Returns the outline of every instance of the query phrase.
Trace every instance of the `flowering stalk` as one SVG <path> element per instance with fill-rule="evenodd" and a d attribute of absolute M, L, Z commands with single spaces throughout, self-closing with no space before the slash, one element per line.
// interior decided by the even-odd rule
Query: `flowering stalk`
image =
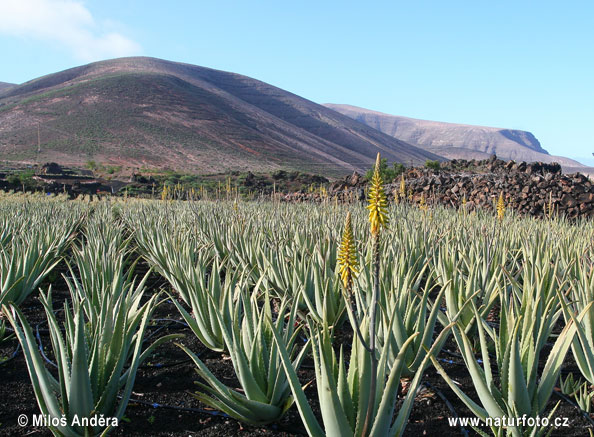
<path fill-rule="evenodd" d="M 419 209 L 423 211 L 423 213 L 426 213 L 428 209 L 424 193 L 421 196 L 421 198 L 419 204 Z"/>
<path fill-rule="evenodd" d="M 344 296 L 346 302 L 346 306 L 349 318 L 356 334 L 363 346 L 369 353 L 371 350 L 361 334 L 360 327 L 354 311 L 353 279 L 358 275 L 358 264 L 354 239 L 351 222 L 351 215 L 349 211 L 346 217 L 342 240 L 339 249 L 337 259 L 339 267 L 339 272 L 345 293 Z"/>
<path fill-rule="evenodd" d="M 380 161 L 380 154 L 378 153 L 374 172 L 371 183 L 368 200 L 369 219 L 371 227 L 371 233 L 374 238 L 379 234 L 380 227 L 385 227 L 388 223 L 387 210 L 387 200 L 385 192 L 384 193 L 383 182 L 379 171 Z"/>
<path fill-rule="evenodd" d="M 503 219 L 505 215 L 505 205 L 503 197 L 503 193 L 500 193 L 497 203 L 496 207 L 498 220 L 501 222 Z"/>
<path fill-rule="evenodd" d="M 344 287 L 347 292 L 352 293 L 353 276 L 355 278 L 358 272 L 357 267 L 358 265 L 351 222 L 351 214 L 349 211 L 346 217 L 343 235 L 337 259 L 340 267 L 339 271 Z"/>
<path fill-rule="evenodd" d="M 372 369 L 371 374 L 369 398 L 367 414 L 364 423 L 362 435 L 366 435 L 372 421 L 372 417 L 375 409 L 375 404 L 377 380 L 377 369 L 378 365 L 376 349 L 376 315 L 379 292 L 379 269 L 380 265 L 379 242 L 379 232 L 382 227 L 386 227 L 389 222 L 387 215 L 387 201 L 383 186 L 383 182 L 379 171 L 380 165 L 380 155 L 378 152 L 374 173 L 372 178 L 368 201 L 369 219 L 372 238 L 373 287 L 370 306 L 369 339 L 369 347 L 371 355 L 371 365 Z"/>

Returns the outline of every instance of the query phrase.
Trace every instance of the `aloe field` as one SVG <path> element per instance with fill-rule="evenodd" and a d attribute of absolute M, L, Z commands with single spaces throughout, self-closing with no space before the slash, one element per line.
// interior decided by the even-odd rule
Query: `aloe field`
<path fill-rule="evenodd" d="M 502 436 L 589 436 L 594 428 L 592 412 L 594 368 L 594 224 L 589 221 L 568 221 L 556 215 L 542 220 L 518 216 L 500 200 L 496 213 L 411 204 L 403 195 L 399 202 L 387 202 L 380 177 L 376 172 L 366 202 L 289 204 L 272 201 L 212 200 L 147 200 L 118 198 L 69 200 L 52 196 L 16 195 L 0 197 L 0 373 L 0 434 L 79 436 L 109 435 L 412 436 L 463 435 Z M 33 425 L 31 419 L 40 414 L 49 422 Z M 25 427 L 17 419 L 23 414 L 30 420 Z"/>

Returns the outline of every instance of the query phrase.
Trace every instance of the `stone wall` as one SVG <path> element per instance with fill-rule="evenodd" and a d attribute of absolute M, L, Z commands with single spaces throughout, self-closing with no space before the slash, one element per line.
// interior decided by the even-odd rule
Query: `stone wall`
<path fill-rule="evenodd" d="M 522 213 L 540 217 L 548 214 L 549 206 L 557 213 L 573 218 L 584 216 L 594 216 L 594 186 L 587 177 L 579 173 L 563 174 L 560 165 L 555 163 L 519 163 L 499 160 L 494 157 L 487 160 L 478 161 L 454 160 L 444 163 L 439 171 L 416 168 L 405 171 L 406 197 L 405 201 L 419 203 L 423 197 L 428 205 L 437 203 L 454 207 L 459 207 L 465 198 L 469 209 L 480 208 L 492 209 L 494 203 L 502 192 L 507 207 Z M 326 197 L 330 200 L 348 201 L 365 199 L 367 181 L 361 176 L 355 174 L 331 185 L 326 196 L 322 193 L 292 193 L 285 196 L 286 201 L 321 200 Z M 400 177 L 384 187 L 392 200 L 399 193 Z"/>

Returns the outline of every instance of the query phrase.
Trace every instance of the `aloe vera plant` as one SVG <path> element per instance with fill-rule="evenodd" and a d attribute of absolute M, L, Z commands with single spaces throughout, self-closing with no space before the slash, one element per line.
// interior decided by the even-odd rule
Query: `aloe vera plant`
<path fill-rule="evenodd" d="M 330 330 L 327 325 L 320 329 L 316 324 L 309 322 L 309 333 L 315 365 L 317 392 L 322 416 L 323 426 L 318 422 L 304 392 L 288 354 L 281 336 L 275 329 L 273 334 L 280 349 L 282 362 L 288 378 L 300 415 L 309 435 L 314 437 L 331 436 L 400 436 L 404 432 L 423 373 L 429 361 L 429 354 L 425 357 L 409 386 L 400 408 L 396 412 L 396 403 L 407 350 L 418 334 L 409 337 L 397 355 L 392 366 L 388 365 L 389 346 L 384 348 L 378 361 L 376 380 L 381 383 L 373 388 L 371 383 L 373 367 L 370 355 L 357 335 L 353 336 L 351 352 L 348 362 L 341 347 L 338 357 L 332 347 Z M 451 326 L 447 326 L 438 336 L 435 343 L 439 345 Z M 362 325 L 363 340 L 367 342 L 367 326 L 369 322 L 365 320 Z M 367 421 L 368 411 L 372 421 Z M 373 403 L 368 402 L 371 397 Z"/>
<path fill-rule="evenodd" d="M 262 272 L 264 283 L 277 298 L 289 298 L 295 301 L 299 307 L 301 315 L 309 315 L 317 322 L 321 324 L 326 323 L 330 326 L 340 326 L 345 318 L 345 307 L 339 282 L 335 275 L 336 262 L 332 263 L 332 257 L 327 258 L 328 251 L 336 252 L 335 246 L 329 246 L 323 254 L 321 245 L 315 245 L 308 257 L 301 256 L 305 248 L 301 247 L 296 248 L 294 253 L 287 256 L 284 260 L 272 252 L 268 255 L 261 257 L 264 261 L 258 271 Z"/>
<path fill-rule="evenodd" d="M 420 333 L 408 349 L 402 376 L 411 376 L 416 373 L 418 367 L 426 354 L 426 348 L 431 347 L 438 319 L 445 325 L 449 323 L 444 315 L 440 313 L 440 303 L 445 292 L 443 288 L 430 297 L 435 287 L 435 281 L 428 263 L 424 246 L 418 244 L 417 235 L 400 232 L 396 229 L 397 238 L 386 243 L 382 250 L 383 257 L 392 261 L 385 264 L 381 270 L 379 301 L 378 345 L 380 349 L 386 346 L 388 341 L 392 342 L 388 361 L 391 365 L 404 342 L 414 333 Z M 371 269 L 365 263 L 361 268 L 360 274 L 356 283 L 358 290 L 370 290 L 373 282 Z M 370 299 L 369 292 L 365 297 L 356 292 L 358 302 L 363 299 Z M 360 311 L 367 306 L 368 302 L 357 305 Z"/>
<path fill-rule="evenodd" d="M 26 230 L 17 235 L 13 235 L 10 242 L 0 248 L 0 305 L 11 303 L 19 305 L 36 289 L 51 270 L 60 262 L 62 254 L 73 239 L 79 222 L 72 222 Z"/>
<path fill-rule="evenodd" d="M 10 223 L 1 231 L 0 238 L 0 306 L 10 303 L 20 305 L 36 290 L 44 279 L 61 260 L 62 255 L 73 239 L 80 222 L 73 217 L 68 217 L 62 221 L 57 217 L 54 223 L 40 223 L 36 221 L 44 219 L 42 214 L 20 224 Z M 0 312 L 0 342 L 4 339 L 6 332 L 5 322 Z"/>
<path fill-rule="evenodd" d="M 90 436 L 107 434 L 113 424 L 112 420 L 92 426 L 80 426 L 82 419 L 105 417 L 118 420 L 122 418 L 131 393 L 138 367 L 158 345 L 179 335 L 163 336 L 143 350 L 144 337 L 159 296 L 155 295 L 141 305 L 146 278 L 135 288 L 131 267 L 127 275 L 124 271 L 124 261 L 126 254 L 126 241 L 122 239 L 121 229 L 106 220 L 89 224 L 86 243 L 74 250 L 73 258 L 81 279 L 75 277 L 75 270 L 71 268 L 72 278 L 66 278 L 70 293 L 70 305 L 67 300 L 64 305 L 64 334 L 54 312 L 51 290 L 39 296 L 46 314 L 53 353 L 58 371 L 57 377 L 53 376 L 38 350 L 39 346 L 30 326 L 22 313 L 15 305 L 2 306 L 23 349 L 33 388 L 41 413 L 51 418 L 59 419 L 64 417 L 65 421 L 49 427 L 56 436 Z"/>
<path fill-rule="evenodd" d="M 118 298 L 123 295 L 127 299 L 137 299 L 142 295 L 148 274 L 136 285 L 133 277 L 135 264 L 133 263 L 126 269 L 130 248 L 130 238 L 123 238 L 123 227 L 122 223 L 107 218 L 104 211 L 102 216 L 92 218 L 87 225 L 84 235 L 84 241 L 80 246 L 74 245 L 71 259 L 69 263 L 71 276 L 65 278 L 72 291 L 76 291 L 77 295 L 84 307 L 87 316 L 92 324 L 96 324 L 102 307 L 105 302 Z M 74 269 L 71 263 L 75 265 L 77 269 Z"/>
<path fill-rule="evenodd" d="M 577 405 L 585 412 L 590 413 L 592 409 L 592 402 L 594 398 L 594 391 L 591 391 L 591 386 L 588 381 L 584 382 L 579 379 L 575 379 L 572 373 L 569 373 L 564 380 L 561 376 L 559 386 L 564 395 L 573 397 Z M 593 431 L 590 429 L 588 434 L 592 435 Z"/>
<path fill-rule="evenodd" d="M 333 327 L 340 327 L 345 319 L 345 304 L 340 287 L 340 283 L 329 267 L 320 262 L 317 262 L 307 268 L 302 279 L 301 288 L 301 298 L 304 303 L 307 310 L 307 314 L 313 318 L 319 324 L 326 324 Z M 316 252 L 319 260 L 322 256 L 320 252 Z"/>
<path fill-rule="evenodd" d="M 446 313 L 449 319 L 460 312 L 458 322 L 468 332 L 476 333 L 475 320 L 475 315 L 472 309 L 467 303 L 471 300 L 477 308 L 482 318 L 486 318 L 493 307 L 498 301 L 504 277 L 503 272 L 497 263 L 490 263 L 484 254 L 480 255 L 472 260 L 464 253 L 469 250 L 465 247 L 454 247 L 441 246 L 434 257 L 434 270 L 439 284 L 445 291 Z"/>
<path fill-rule="evenodd" d="M 236 287 L 244 278 L 241 272 L 226 270 L 225 280 L 221 281 L 220 274 L 222 268 L 219 262 L 215 259 L 212 264 L 210 274 L 201 265 L 180 267 L 176 274 L 180 295 L 185 296 L 186 301 L 191 310 L 190 314 L 174 296 L 170 297 L 187 324 L 200 341 L 211 350 L 221 352 L 226 349 L 225 336 L 225 331 L 231 328 L 233 320 L 234 302 L 236 298 Z"/>
<path fill-rule="evenodd" d="M 544 412 L 560 373 L 562 365 L 576 331 L 576 324 L 570 321 L 558 336 L 548 356 L 543 370 L 539 373 L 539 359 L 560 312 L 555 310 L 556 296 L 551 296 L 544 302 L 546 309 L 543 317 L 538 316 L 539 303 L 526 298 L 520 305 L 513 297 L 503 302 L 500 317 L 499 330 L 497 331 L 481 318 L 474 302 L 471 303 L 475 316 L 479 339 L 481 365 L 477 361 L 471 341 L 462 324 L 454 326 L 453 333 L 471 378 L 480 403 L 473 401 L 448 375 L 436 359 L 431 356 L 434 365 L 451 388 L 476 416 L 486 423 L 487 418 L 511 418 L 540 416 Z M 517 423 L 505 428 L 500 424 L 495 423 L 490 427 L 494 436 L 508 435 L 516 437 L 545 435 L 547 429 L 538 424 L 522 426 Z M 490 356 L 490 341 L 494 344 L 496 355 L 495 361 Z M 499 375 L 499 383 L 495 378 L 492 365 L 496 368 Z M 578 321 L 584 317 L 583 313 L 578 316 Z M 543 299 L 539 295 L 536 300 Z"/>
<path fill-rule="evenodd" d="M 78 426 L 83 418 L 87 419 L 100 417 L 121 419 L 129 400 L 138 367 L 160 343 L 178 336 L 163 336 L 143 350 L 142 343 L 151 315 L 155 307 L 157 296 L 154 296 L 141 306 L 135 301 L 136 308 L 130 308 L 122 302 L 122 296 L 103 306 L 98 325 L 89 325 L 81 303 L 72 290 L 72 308 L 66 303 L 64 307 L 64 335 L 54 313 L 51 291 L 46 294 L 41 293 L 40 298 L 46 313 L 53 352 L 58 372 L 57 377 L 53 376 L 41 355 L 35 335 L 21 311 L 13 305 L 2 307 L 23 349 L 32 385 L 41 413 L 51 418 L 66 418 L 64 426 L 49 426 L 55 436 L 86 436 L 107 435 L 114 421 L 104 422 L 103 426 L 86 427 Z"/>
<path fill-rule="evenodd" d="M 156 269 L 170 284 L 186 304 L 190 305 L 191 286 L 188 282 L 194 279 L 195 274 L 194 269 L 204 273 L 205 266 L 213 262 L 213 257 L 208 244 L 197 238 L 192 238 L 183 232 L 188 232 L 187 226 L 175 228 L 176 223 L 170 223 L 161 218 L 157 219 L 147 218 L 146 225 L 134 221 L 131 225 L 134 230 L 134 237 L 140 252 L 150 265 Z"/>
<path fill-rule="evenodd" d="M 226 386 L 217 379 L 200 359 L 185 346 L 180 346 L 190 357 L 197 366 L 196 370 L 205 382 L 197 382 L 200 389 L 195 395 L 200 401 L 241 421 L 253 425 L 260 425 L 278 421 L 293 404 L 289 383 L 282 365 L 279 347 L 274 341 L 272 331 L 277 332 L 284 348 L 289 349 L 288 356 L 292 357 L 291 366 L 295 369 L 299 368 L 307 350 L 305 346 L 297 353 L 297 341 L 300 329 L 295 329 L 296 319 L 296 306 L 289 308 L 287 299 L 280 302 L 278 311 L 273 315 L 270 299 L 266 293 L 261 307 L 257 300 L 257 294 L 250 298 L 243 291 L 235 306 L 232 326 L 223 330 L 226 345 L 243 392 L 243 394 Z"/>
<path fill-rule="evenodd" d="M 151 222 L 151 226 L 147 228 L 138 225 L 135 230 L 135 238 L 143 255 L 154 268 L 168 281 L 183 303 L 179 302 L 176 296 L 170 296 L 173 302 L 188 325 L 205 346 L 215 351 L 225 351 L 223 332 L 224 328 L 221 324 L 230 325 L 232 316 L 235 286 L 241 277 L 240 273 L 228 273 L 221 282 L 221 274 L 229 263 L 213 257 L 208 244 L 196 239 L 184 237 L 179 230 L 172 230 L 172 235 L 159 232 L 155 224 L 161 222 Z M 190 313 L 184 308 L 184 304 L 190 308 Z"/>
<path fill-rule="evenodd" d="M 418 294 L 414 291 L 404 288 L 395 293 L 386 293 L 388 297 L 387 305 L 381 308 L 381 315 L 378 336 L 381 349 L 389 347 L 388 364 L 392 365 L 396 359 L 396 351 L 400 351 L 409 337 L 419 332 L 407 350 L 404 359 L 405 364 L 402 373 L 406 377 L 411 377 L 417 373 L 426 355 L 426 351 L 431 347 L 436 329 L 440 309 L 439 305 L 446 290 L 442 290 L 436 295 L 433 302 L 429 297 L 432 290 L 426 285 Z M 438 354 L 448 337 L 443 335 L 440 343 L 434 345 L 434 351 Z"/>
<path fill-rule="evenodd" d="M 571 322 L 575 323 L 577 332 L 574 338 L 571 346 L 573 355 L 582 375 L 590 384 L 594 384 L 594 296 L 591 295 L 594 288 L 594 267 L 583 265 L 579 277 L 570 278 L 570 285 L 569 296 L 563 295 L 561 303 L 565 321 L 567 323 Z M 576 315 L 582 313 L 583 317 L 579 320 L 576 319 Z"/>
<path fill-rule="evenodd" d="M 7 216 L 0 216 L 0 248 L 6 247 L 12 238 L 13 232 L 13 228 L 15 225 L 14 220 L 12 220 Z"/>
<path fill-rule="evenodd" d="M 397 317 L 391 317 L 389 326 L 384 330 L 383 347 L 376 347 L 377 333 L 376 316 L 381 293 L 380 288 L 380 230 L 388 225 L 386 198 L 379 173 L 380 157 L 378 153 L 370 194 L 368 207 L 372 244 L 367 286 L 370 290 L 365 295 L 354 287 L 354 280 L 359 271 L 350 213 L 347 215 L 338 256 L 339 272 L 344 290 L 344 297 L 349 319 L 355 332 L 348 367 L 342 349 L 337 357 L 332 347 L 330 329 L 326 323 L 320 328 L 310 321 L 309 333 L 315 365 L 318 393 L 324 428 L 319 424 L 313 413 L 284 347 L 281 348 L 281 355 L 301 417 L 310 436 L 330 435 L 351 436 L 394 436 L 401 435 L 405 427 L 419 383 L 429 358 L 426 354 L 418 365 L 417 372 L 397 416 L 393 419 L 400 377 L 405 366 L 405 358 L 408 348 L 420 332 L 413 333 L 400 345 L 394 338 L 393 326 Z M 448 329 L 443 329 L 434 346 L 441 345 Z M 399 347 L 394 358 L 389 362 L 391 346 Z M 279 347 L 283 346 L 281 337 L 274 331 L 275 339 Z"/>

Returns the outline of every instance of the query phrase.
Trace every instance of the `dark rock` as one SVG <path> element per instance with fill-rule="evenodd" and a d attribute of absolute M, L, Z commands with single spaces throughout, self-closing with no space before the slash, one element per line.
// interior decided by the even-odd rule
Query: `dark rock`
<path fill-rule="evenodd" d="M 366 198 L 365 194 L 365 190 L 363 188 L 359 188 L 358 195 L 358 200 L 360 201 L 364 201 Z"/>
<path fill-rule="evenodd" d="M 329 189 L 330 193 L 335 193 L 339 191 L 344 190 L 348 186 L 346 182 L 344 181 L 336 181 L 331 185 Z"/>
<path fill-rule="evenodd" d="M 134 182 L 138 183 L 142 183 L 145 184 L 149 183 L 149 179 L 142 175 L 138 173 L 133 173 L 130 178 L 129 182 L 134 183 Z"/>
<path fill-rule="evenodd" d="M 576 199 L 571 196 L 572 195 L 566 194 L 561 198 L 561 202 L 564 207 L 569 208 L 573 208 L 577 203 Z"/>
<path fill-rule="evenodd" d="M 254 185 L 255 181 L 255 175 L 250 171 L 248 171 L 244 183 L 245 186 L 250 187 Z"/>
<path fill-rule="evenodd" d="M 578 196 L 577 200 L 582 203 L 592 203 L 594 200 L 594 193 L 583 193 Z"/>
<path fill-rule="evenodd" d="M 478 207 L 492 210 L 494 201 L 502 192 L 507 206 L 519 212 L 545 218 L 548 205 L 551 200 L 557 211 L 565 216 L 574 218 L 579 216 L 594 217 L 594 188 L 592 182 L 582 174 L 563 175 L 558 163 L 521 163 L 507 162 L 492 158 L 480 161 L 453 160 L 443 164 L 441 173 L 437 174 L 422 168 L 407 169 L 404 175 L 406 186 L 406 202 L 410 193 L 417 202 L 424 196 L 428 204 L 440 204 L 458 207 L 465 197 L 469 208 L 474 209 Z M 356 174 L 334 184 L 330 188 L 331 196 L 340 201 L 348 201 L 352 199 L 366 200 L 364 187 L 368 180 Z M 392 183 L 384 187 L 391 200 L 400 188 L 400 177 Z M 301 200 L 317 200 L 315 194 L 301 194 Z"/>
<path fill-rule="evenodd" d="M 360 174 L 356 172 L 353 172 L 353 174 L 347 178 L 346 182 L 352 187 L 354 187 L 360 184 L 362 178 Z"/>
<path fill-rule="evenodd" d="M 47 163 L 42 166 L 37 173 L 43 175 L 60 175 L 64 174 L 64 171 L 60 165 L 54 162 L 50 162 L 52 163 Z"/>

